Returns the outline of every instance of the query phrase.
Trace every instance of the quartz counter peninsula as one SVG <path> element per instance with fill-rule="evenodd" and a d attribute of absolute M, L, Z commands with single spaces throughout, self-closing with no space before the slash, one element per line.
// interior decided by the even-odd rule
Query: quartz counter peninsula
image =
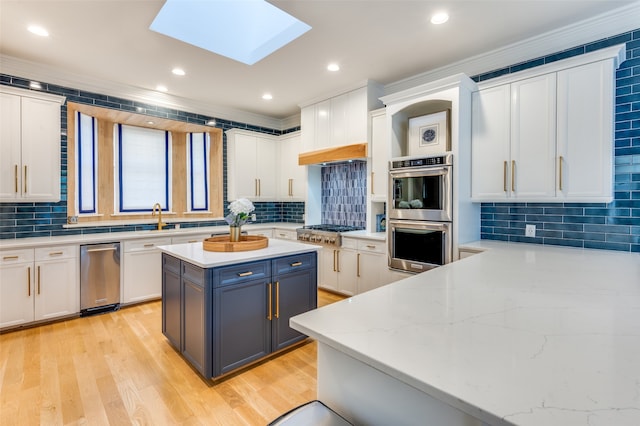
<path fill-rule="evenodd" d="M 204 250 L 202 242 L 161 246 L 162 256 L 162 331 L 174 348 L 206 379 L 215 379 L 303 340 L 308 336 L 289 327 L 289 317 L 317 308 L 317 252 L 321 247 L 313 245 L 270 238 L 267 248 L 238 252 L 213 252 Z"/>
<path fill-rule="evenodd" d="M 360 425 L 411 425 L 640 426 L 640 253 L 621 252 L 516 243 L 503 243 L 483 240 L 469 247 L 484 252 L 292 318 L 291 326 L 318 341 L 318 398 L 352 423 Z"/>

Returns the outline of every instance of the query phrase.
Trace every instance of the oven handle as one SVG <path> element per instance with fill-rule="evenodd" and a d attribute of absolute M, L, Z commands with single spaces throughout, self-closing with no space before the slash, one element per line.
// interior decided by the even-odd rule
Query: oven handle
<path fill-rule="evenodd" d="M 451 224 L 449 222 L 445 223 L 430 222 L 420 221 L 412 221 L 402 220 L 398 221 L 392 220 L 388 222 L 390 228 L 395 229 L 404 229 L 427 230 L 431 231 L 432 230 L 448 232 Z"/>
<path fill-rule="evenodd" d="M 393 178 L 401 178 L 414 177 L 431 176 L 446 175 L 450 173 L 451 166 L 440 166 L 438 167 L 431 167 L 425 168 L 413 169 L 409 171 L 405 170 L 390 170 L 389 174 Z"/>

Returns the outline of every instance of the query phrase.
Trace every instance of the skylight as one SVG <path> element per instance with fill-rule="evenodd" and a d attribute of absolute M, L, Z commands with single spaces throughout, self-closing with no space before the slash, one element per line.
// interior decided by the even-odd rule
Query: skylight
<path fill-rule="evenodd" d="M 309 30 L 310 26 L 263 0 L 211 0 L 207 1 L 197 0 L 167 0 L 150 26 L 151 30 L 249 65 L 252 65 L 300 36 Z"/>

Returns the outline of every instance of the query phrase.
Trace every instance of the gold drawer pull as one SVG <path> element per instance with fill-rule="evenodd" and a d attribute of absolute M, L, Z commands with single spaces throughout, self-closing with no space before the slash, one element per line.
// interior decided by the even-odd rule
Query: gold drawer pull
<path fill-rule="evenodd" d="M 3 260 L 15 260 L 19 259 L 19 256 L 5 256 L 4 255 Z"/>
<path fill-rule="evenodd" d="M 253 272 L 252 271 L 249 271 L 245 272 L 236 274 L 240 277 L 244 277 L 253 275 Z"/>
<path fill-rule="evenodd" d="M 276 307 L 275 318 L 278 319 L 279 317 L 279 281 L 276 281 Z"/>
<path fill-rule="evenodd" d="M 514 192 L 515 192 L 515 173 L 516 161 L 514 160 L 512 160 L 511 179 L 511 191 Z"/>
<path fill-rule="evenodd" d="M 25 164 L 24 169 L 24 183 L 23 181 L 24 187 L 24 193 L 26 194 L 28 193 L 27 186 L 27 167 Z"/>
<path fill-rule="evenodd" d="M 504 161 L 503 166 L 503 191 L 506 192 L 507 192 L 507 161 Z"/>
<path fill-rule="evenodd" d="M 41 268 L 39 265 L 37 268 L 37 294 L 39 295 L 41 292 Z"/>
<path fill-rule="evenodd" d="M 64 252 L 60 251 L 56 252 L 51 252 L 50 251 L 49 256 L 59 256 L 64 254 Z"/>
<path fill-rule="evenodd" d="M 152 243 L 147 243 L 149 244 L 144 244 L 144 248 L 152 247 L 156 244 Z"/>
<path fill-rule="evenodd" d="M 371 249 L 375 249 L 377 247 L 374 245 L 366 245 L 366 247 Z"/>
<path fill-rule="evenodd" d="M 28 295 L 30 298 L 31 294 L 30 289 L 31 273 L 31 269 L 29 266 L 27 269 L 27 275 L 28 291 Z"/>
<path fill-rule="evenodd" d="M 358 253 L 357 256 L 357 277 L 360 277 L 360 253 Z"/>
<path fill-rule="evenodd" d="M 267 318 L 270 322 L 272 319 L 272 283 L 269 283 L 267 284 L 268 288 L 268 314 Z"/>
<path fill-rule="evenodd" d="M 559 156 L 559 190 L 562 191 L 563 189 L 563 156 Z"/>
<path fill-rule="evenodd" d="M 18 179 L 19 181 L 18 174 L 18 166 L 16 163 L 14 171 L 15 185 L 15 193 L 18 193 L 19 190 L 18 185 Z"/>
<path fill-rule="evenodd" d="M 301 266 L 302 264 L 302 262 L 293 262 L 295 263 L 291 263 L 290 266 L 293 267 Z"/>

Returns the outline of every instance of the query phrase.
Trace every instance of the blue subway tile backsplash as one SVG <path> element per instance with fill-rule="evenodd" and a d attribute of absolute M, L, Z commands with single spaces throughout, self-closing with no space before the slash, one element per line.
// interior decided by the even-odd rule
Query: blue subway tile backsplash
<path fill-rule="evenodd" d="M 614 177 L 614 200 L 610 203 L 560 203 L 556 204 L 542 203 L 483 203 L 481 209 L 481 238 L 485 239 L 625 251 L 640 252 L 640 195 L 640 29 L 601 40 L 509 67 L 509 73 L 532 67 L 526 64 L 539 65 L 626 42 L 627 60 L 622 63 L 616 73 Z M 504 76 L 504 69 L 471 77 L 476 81 L 483 81 L 494 77 L 494 72 Z M 524 224 L 536 224 L 536 238 L 525 236 Z"/>
<path fill-rule="evenodd" d="M 56 203 L 0 203 L 0 239 L 10 239 L 34 237 L 42 237 L 113 232 L 152 230 L 155 225 L 130 225 L 103 227 L 64 228 L 67 218 L 67 135 L 66 114 L 66 104 L 61 107 L 61 201 Z M 64 95 L 68 101 L 93 105 L 186 122 L 204 124 L 211 119 L 215 119 L 217 127 L 225 131 L 231 128 L 240 128 L 275 135 L 279 135 L 299 130 L 300 126 L 282 131 L 181 111 L 102 94 L 88 92 L 43 82 L 41 92 Z M 278 202 L 255 202 L 257 223 L 278 222 L 304 223 L 304 203 Z M 29 86 L 30 81 L 17 77 L 0 73 L 0 84 L 32 90 Z M 180 224 L 182 228 L 227 225 L 223 219 L 203 222 L 186 222 Z M 223 138 L 224 178 L 224 204 L 226 213 L 227 200 L 226 161 L 226 134 Z M 173 223 L 168 228 L 175 227 Z"/>

